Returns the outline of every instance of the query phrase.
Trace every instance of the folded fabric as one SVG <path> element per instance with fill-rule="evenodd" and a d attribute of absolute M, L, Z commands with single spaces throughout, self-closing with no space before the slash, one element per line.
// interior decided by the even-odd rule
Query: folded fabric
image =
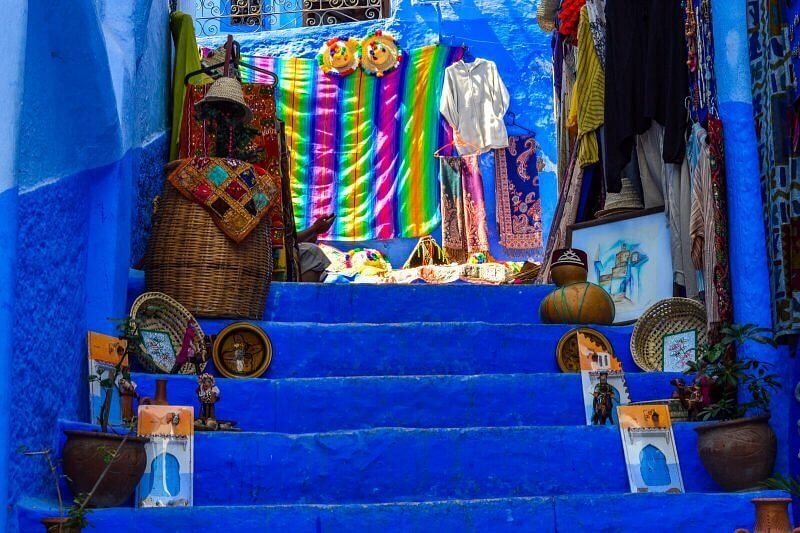
<path fill-rule="evenodd" d="M 280 197 L 280 179 L 278 175 L 269 173 L 259 167 L 235 159 L 209 158 L 204 157 L 181 160 L 177 168 L 168 176 L 168 180 L 183 196 L 203 206 L 223 233 L 237 243 L 246 238 Z"/>

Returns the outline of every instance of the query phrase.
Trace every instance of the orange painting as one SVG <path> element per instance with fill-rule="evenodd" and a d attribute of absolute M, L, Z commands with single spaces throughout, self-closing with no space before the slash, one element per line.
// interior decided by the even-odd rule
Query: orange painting
<path fill-rule="evenodd" d="M 90 360 L 110 363 L 114 366 L 119 361 L 119 357 L 125 350 L 127 346 L 126 341 L 113 336 L 103 334 L 95 332 L 89 332 L 87 341 Z M 126 360 L 122 365 L 127 367 L 127 355 Z"/>
<path fill-rule="evenodd" d="M 618 406 L 618 413 L 619 425 L 621 429 L 652 428 L 666 428 L 671 427 L 671 421 L 667 405 L 628 405 L 628 406 Z"/>
<path fill-rule="evenodd" d="M 192 436 L 194 431 L 194 409 L 190 406 L 159 406 L 150 405 L 139 407 L 138 422 L 138 436 L 165 436 L 188 437 Z"/>
<path fill-rule="evenodd" d="M 580 366 L 581 371 L 588 371 L 593 372 L 598 371 L 621 372 L 622 366 L 620 362 L 613 354 L 606 352 L 604 347 L 579 330 L 576 334 L 578 339 L 578 347 Z"/>

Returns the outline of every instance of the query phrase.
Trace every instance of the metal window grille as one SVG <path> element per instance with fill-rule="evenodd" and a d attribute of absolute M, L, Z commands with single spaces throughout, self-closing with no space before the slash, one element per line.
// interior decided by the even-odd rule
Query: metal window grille
<path fill-rule="evenodd" d="M 223 33 L 241 33 L 337 24 L 348 22 L 380 19 L 388 17 L 390 12 L 390 0 L 196 0 L 195 27 L 197 36 L 208 36 Z"/>

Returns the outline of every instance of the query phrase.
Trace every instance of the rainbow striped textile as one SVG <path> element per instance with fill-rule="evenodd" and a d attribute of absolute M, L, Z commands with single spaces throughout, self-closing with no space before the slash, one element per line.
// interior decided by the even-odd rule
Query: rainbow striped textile
<path fill-rule="evenodd" d="M 334 226 L 322 239 L 347 241 L 425 236 L 440 223 L 438 163 L 433 154 L 436 149 L 452 139 L 452 132 L 438 111 L 445 68 L 462 57 L 463 48 L 433 45 L 405 52 L 400 67 L 380 78 L 371 76 L 358 69 L 350 75 L 342 77 L 325 75 L 319 68 L 316 59 L 243 56 L 242 61 L 275 72 L 280 79 L 277 101 L 278 117 L 285 122 L 290 159 L 289 171 L 297 228 L 306 228 L 318 217 L 331 213 L 337 214 Z M 266 75 L 242 68 L 242 82 L 267 82 Z"/>

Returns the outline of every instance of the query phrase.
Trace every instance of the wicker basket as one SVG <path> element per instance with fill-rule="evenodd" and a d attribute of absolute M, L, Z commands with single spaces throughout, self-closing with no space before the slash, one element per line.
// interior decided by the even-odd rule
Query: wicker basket
<path fill-rule="evenodd" d="M 631 337 L 630 346 L 631 353 L 634 361 L 642 370 L 652 372 L 661 371 L 663 367 L 663 342 L 664 336 L 686 331 L 693 330 L 697 331 L 696 346 L 700 349 L 707 341 L 707 316 L 705 307 L 700 303 L 690 298 L 669 298 L 660 301 L 648 308 L 637 322 Z"/>
<path fill-rule="evenodd" d="M 238 318 L 260 320 L 263 316 L 272 273 L 272 253 L 266 219 L 238 245 L 222 233 L 202 206 L 185 198 L 170 184 L 166 182 L 155 219 L 146 255 L 145 272 L 145 286 L 147 291 L 165 293 L 179 302 L 197 317 Z"/>
<path fill-rule="evenodd" d="M 174 361 L 166 366 L 153 358 L 144 339 L 145 332 L 153 332 L 160 335 L 166 333 L 173 350 L 173 354 L 177 356 L 181 350 L 185 332 L 189 323 L 194 327 L 195 335 L 192 344 L 196 359 L 200 361 L 200 372 L 205 369 L 208 356 L 206 348 L 205 339 L 202 329 L 193 316 L 179 303 L 165 294 L 153 292 L 146 292 L 138 297 L 133 304 L 130 313 L 140 337 L 141 344 L 139 354 L 140 361 L 150 372 L 159 373 L 170 373 L 193 374 L 198 373 L 193 362 L 187 362 L 175 369 Z"/>

